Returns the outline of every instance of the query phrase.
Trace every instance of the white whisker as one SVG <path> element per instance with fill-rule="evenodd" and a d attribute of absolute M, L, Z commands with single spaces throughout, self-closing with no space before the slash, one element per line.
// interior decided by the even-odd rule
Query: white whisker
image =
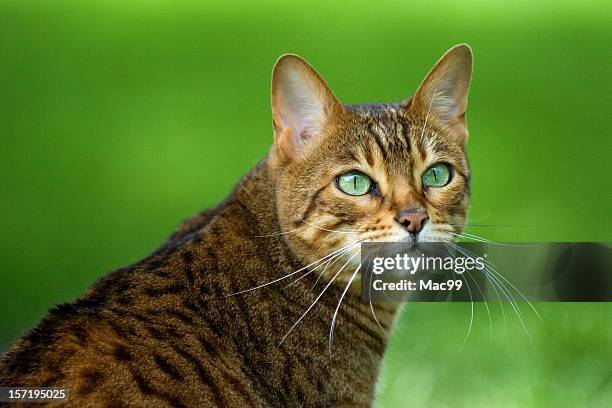
<path fill-rule="evenodd" d="M 499 287 L 502 292 L 506 297 L 511 305 L 528 339 L 532 344 L 532 340 L 528 329 L 523 319 L 519 308 L 517 303 L 512 294 L 494 274 L 504 277 L 496 271 L 493 267 L 487 266 L 487 263 L 493 265 L 489 262 L 485 261 L 485 271 L 492 280 L 498 283 Z M 453 244 L 453 247 L 463 254 L 469 257 L 475 257 L 474 253 L 465 248 L 463 248 L 457 245 Z"/>
<path fill-rule="evenodd" d="M 258 289 L 275 283 L 285 279 L 307 269 L 312 266 L 320 263 L 336 254 L 341 251 L 345 250 L 345 249 L 356 245 L 362 241 L 358 241 L 351 244 L 341 248 L 308 265 L 295 271 L 284 276 L 265 283 L 252 288 L 240 291 L 227 295 L 225 296 L 232 296 L 253 291 Z"/>
<path fill-rule="evenodd" d="M 489 211 L 488 214 L 475 220 L 471 220 L 475 222 L 479 222 L 483 221 L 491 216 L 493 212 L 491 211 Z"/>
<path fill-rule="evenodd" d="M 492 344 L 493 340 L 493 326 L 492 319 L 490 311 L 486 297 L 484 292 L 480 287 L 480 286 L 474 277 L 472 277 L 468 272 L 468 276 L 473 282 L 476 286 L 484 302 L 488 318 L 490 327 L 490 345 Z M 451 252 L 446 248 L 445 248 L 449 255 L 453 256 Z"/>
<path fill-rule="evenodd" d="M 488 318 L 490 327 L 490 340 L 489 344 L 491 345 L 493 341 L 493 328 L 492 319 L 490 311 L 486 297 L 480 286 L 474 277 L 472 277 L 468 272 L 468 277 L 473 281 L 482 297 L 484 303 Z"/>
<path fill-rule="evenodd" d="M 484 243 L 487 243 L 499 246 L 520 247 L 533 247 L 533 245 L 509 244 L 511 243 L 501 243 L 489 240 L 472 234 L 468 234 L 466 233 L 458 234 L 450 231 L 446 231 L 449 233 L 455 236 L 467 239 Z"/>
<path fill-rule="evenodd" d="M 492 280 L 490 275 L 488 271 L 484 268 L 484 272 L 487 280 L 491 283 L 494 290 L 499 303 L 502 315 L 504 322 L 505 332 L 505 336 L 507 339 L 508 334 L 507 317 L 506 319 L 505 311 L 503 306 L 503 302 L 497 288 L 498 282 L 497 284 L 495 280 Z"/>
<path fill-rule="evenodd" d="M 470 318 L 467 332 L 462 345 L 460 348 L 460 352 L 464 348 L 468 340 L 471 333 L 474 317 L 474 305 L 472 293 L 469 284 L 466 279 L 463 279 L 466 284 L 470 298 Z"/>
<path fill-rule="evenodd" d="M 283 337 L 280 342 L 278 346 L 280 346 L 288 336 L 291 332 L 301 321 L 317 303 L 318 301 L 323 295 L 329 287 L 341 273 L 344 269 L 350 262 L 353 258 L 359 254 L 358 252 L 352 256 L 340 269 L 328 283 L 312 304 L 308 308 L 301 316 L 293 325 Z"/>
<path fill-rule="evenodd" d="M 290 234 L 296 232 L 300 230 L 300 228 L 297 228 L 289 231 L 272 233 L 259 235 L 255 235 L 254 237 L 267 237 L 285 235 Z"/>
<path fill-rule="evenodd" d="M 305 219 L 300 219 L 300 221 L 308 225 L 321 230 L 334 233 L 345 234 L 347 234 L 360 233 L 364 231 L 345 231 L 333 230 L 321 227 L 310 223 L 304 220 Z"/>
<path fill-rule="evenodd" d="M 355 270 L 345 288 L 340 298 L 336 308 L 333 315 L 332 321 L 330 327 L 328 347 L 330 356 L 332 351 L 333 333 L 336 321 L 336 318 L 341 305 L 342 301 L 354 280 L 361 267 L 361 263 Z"/>
<path fill-rule="evenodd" d="M 530 307 L 539 319 L 540 321 L 544 321 L 537 310 L 533 305 L 516 286 L 501 274 L 495 269 L 495 264 L 485 259 L 485 265 L 489 265 L 489 271 L 500 277 L 502 279 L 514 289 L 523 299 Z M 475 254 L 465 248 L 461 248 L 468 252 L 473 257 L 475 257 Z"/>
<path fill-rule="evenodd" d="M 369 304 L 372 316 L 373 316 L 374 320 L 378 326 L 385 337 L 387 337 L 387 333 L 383 327 L 382 326 L 377 317 L 373 307 L 372 296 L 372 285 L 370 280 L 368 287 L 368 292 Z M 380 249 L 377 250 L 376 256 L 380 255 Z"/>
<path fill-rule="evenodd" d="M 436 88 L 434 90 L 433 95 L 431 99 L 423 126 L 420 138 L 422 139 L 425 131 L 426 126 L 433 104 L 434 101 L 437 93 L 437 85 Z"/>
<path fill-rule="evenodd" d="M 293 285 L 299 281 L 312 273 L 321 266 L 325 265 L 324 269 L 319 275 L 313 287 L 318 283 L 319 279 L 323 276 L 328 268 L 332 265 L 339 259 L 340 259 L 353 248 L 351 246 L 343 251 L 337 254 L 330 258 L 324 263 L 319 264 L 314 268 L 309 270 L 301 276 L 289 284 L 285 286 L 285 288 L 289 287 Z"/>

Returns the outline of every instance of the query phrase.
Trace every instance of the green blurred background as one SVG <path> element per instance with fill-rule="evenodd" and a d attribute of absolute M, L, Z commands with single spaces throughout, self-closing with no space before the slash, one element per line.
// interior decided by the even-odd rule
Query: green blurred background
<path fill-rule="evenodd" d="M 475 49 L 475 69 L 469 109 L 469 152 L 473 173 L 472 222 L 510 226 L 470 228 L 471 233 L 501 241 L 611 241 L 610 110 L 610 51 L 612 43 L 612 10 L 608 1 L 416 2 L 363 1 L 353 2 L 312 1 L 300 3 L 242 0 L 230 2 L 139 0 L 126 1 L 4 0 L 0 3 L 0 149 L 2 234 L 0 238 L 0 351 L 4 350 L 26 329 L 32 327 L 51 305 L 74 298 L 103 273 L 138 260 L 156 247 L 182 219 L 221 200 L 243 174 L 265 154 L 272 140 L 268 85 L 272 66 L 278 55 L 290 51 L 306 57 L 323 75 L 343 102 L 400 100 L 410 95 L 433 63 L 450 46 L 465 41 Z M 526 307 L 521 308 L 534 344 L 530 343 L 511 308 L 506 305 L 507 330 L 498 306 L 492 306 L 493 342 L 489 340 L 490 325 L 483 305 L 476 305 L 472 334 L 463 348 L 471 307 L 463 304 L 418 304 L 407 309 L 385 359 L 379 406 L 450 407 L 608 406 L 612 397 L 612 304 L 539 304 L 542 322 Z"/>

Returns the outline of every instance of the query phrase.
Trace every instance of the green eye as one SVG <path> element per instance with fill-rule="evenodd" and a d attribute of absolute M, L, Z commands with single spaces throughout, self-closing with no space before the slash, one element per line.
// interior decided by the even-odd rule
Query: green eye
<path fill-rule="evenodd" d="M 440 187 L 444 186 L 449 182 L 450 178 L 450 170 L 447 164 L 441 163 L 437 163 L 429 168 L 422 176 L 422 181 L 424 186 L 429 187 Z"/>
<path fill-rule="evenodd" d="M 337 179 L 337 184 L 340 190 L 347 194 L 354 196 L 358 196 L 363 195 L 369 192 L 372 185 L 372 180 L 366 175 L 358 171 L 350 171 L 341 175 Z"/>

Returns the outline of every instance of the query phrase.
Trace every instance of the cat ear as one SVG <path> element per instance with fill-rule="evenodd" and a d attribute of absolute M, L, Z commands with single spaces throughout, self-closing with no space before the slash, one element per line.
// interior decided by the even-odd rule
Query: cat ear
<path fill-rule="evenodd" d="M 408 109 L 417 111 L 425 115 L 434 115 L 448 125 L 455 134 L 459 142 L 464 146 L 467 141 L 468 134 L 465 116 L 468 99 L 468 93 L 471 79 L 473 55 L 470 47 L 466 44 L 460 44 L 451 48 L 443 55 L 426 76 L 413 97 L 408 103 Z"/>
<path fill-rule="evenodd" d="M 279 58 L 274 67 L 272 78 L 272 108 L 275 138 L 275 144 L 287 158 L 295 158 L 311 140 L 320 134 L 335 116 L 341 113 L 344 109 L 324 81 L 308 63 L 297 55 L 286 54 Z"/>

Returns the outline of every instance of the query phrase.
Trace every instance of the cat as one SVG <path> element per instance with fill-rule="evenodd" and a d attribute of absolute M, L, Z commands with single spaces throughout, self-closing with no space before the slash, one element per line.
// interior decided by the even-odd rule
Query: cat
<path fill-rule="evenodd" d="M 447 51 L 429 72 L 413 96 L 399 103 L 341 104 L 321 77 L 305 60 L 293 54 L 280 57 L 273 70 L 271 91 L 274 141 L 267 155 L 242 179 L 224 202 L 185 221 L 160 248 L 143 260 L 100 279 L 78 300 L 52 308 L 37 326 L 23 336 L 0 360 L 0 386 L 66 388 L 70 397 L 59 404 L 78 407 L 246 406 L 271 407 L 371 406 L 380 365 L 399 305 L 361 303 L 359 299 L 359 241 L 453 241 L 466 221 L 470 192 L 470 173 L 465 151 L 468 135 L 465 114 L 472 69 L 471 47 L 461 43 Z"/>

